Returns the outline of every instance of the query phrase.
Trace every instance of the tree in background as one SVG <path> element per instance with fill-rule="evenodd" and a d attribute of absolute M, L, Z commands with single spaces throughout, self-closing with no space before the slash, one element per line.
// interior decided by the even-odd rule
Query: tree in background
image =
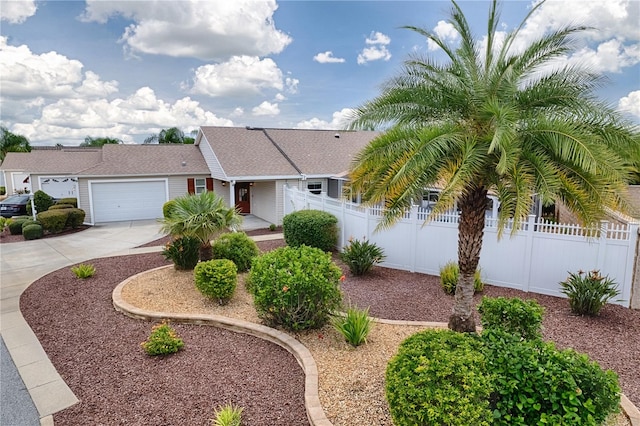
<path fill-rule="evenodd" d="M 185 144 L 185 137 L 184 132 L 176 127 L 161 130 L 158 135 L 153 135 L 145 139 L 143 143 L 146 144 Z"/>
<path fill-rule="evenodd" d="M 78 146 L 85 147 L 101 147 L 106 144 L 123 144 L 122 140 L 116 138 L 102 137 L 98 138 L 94 138 L 87 136 L 83 142 Z"/>
<path fill-rule="evenodd" d="M 638 167 L 638 127 L 624 120 L 622 116 L 594 95 L 594 90 L 602 85 L 604 78 L 581 66 L 550 66 L 572 52 L 574 36 L 587 29 L 581 26 L 568 26 L 545 35 L 520 49 L 518 36 L 526 21 L 544 2 L 537 3 L 515 30 L 501 37 L 498 1 L 494 0 L 490 6 L 486 38 L 475 38 L 459 5 L 453 2 L 449 21 L 460 35 L 459 46 L 454 47 L 434 32 L 416 27 L 405 27 L 422 35 L 441 48 L 448 59 L 442 64 L 429 57 L 410 57 L 400 74 L 386 83 L 381 94 L 356 110 L 350 128 L 387 128 L 356 156 L 350 172 L 350 188 L 370 204 L 384 203 L 385 208 L 381 227 L 390 226 L 421 197 L 425 187 L 439 187 L 442 191 L 430 217 L 435 217 L 457 206 L 460 211 L 458 246 L 459 279 L 448 328 L 464 332 L 476 331 L 473 313 L 474 276 L 480 259 L 488 191 L 499 199 L 499 237 L 509 223 L 514 232 L 531 211 L 534 193 L 546 204 L 562 202 L 585 224 L 592 224 L 605 216 L 607 208 L 626 210 L 626 186 Z"/>
<path fill-rule="evenodd" d="M 0 162 L 4 161 L 5 157 L 8 152 L 31 152 L 31 147 L 29 142 L 26 137 L 21 135 L 17 135 L 11 132 L 4 126 L 0 126 Z"/>

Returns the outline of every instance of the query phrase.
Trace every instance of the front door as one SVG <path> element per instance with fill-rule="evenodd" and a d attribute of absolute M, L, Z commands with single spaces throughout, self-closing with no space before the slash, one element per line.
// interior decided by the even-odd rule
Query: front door
<path fill-rule="evenodd" d="M 235 206 L 239 210 L 241 214 L 247 214 L 251 213 L 250 204 L 250 183 L 246 182 L 240 182 L 235 184 L 235 198 L 236 202 Z"/>

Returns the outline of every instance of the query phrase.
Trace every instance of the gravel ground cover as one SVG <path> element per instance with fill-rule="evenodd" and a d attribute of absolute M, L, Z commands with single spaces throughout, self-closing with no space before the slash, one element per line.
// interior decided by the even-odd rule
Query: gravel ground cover
<path fill-rule="evenodd" d="M 180 352 L 168 369 L 178 377 L 186 377 L 184 388 L 176 388 L 191 395 L 177 403 L 173 394 L 167 403 L 163 396 L 166 392 L 144 373 L 147 364 L 168 363 L 173 357 L 158 361 L 146 357 L 136 346 L 148 335 L 150 324 L 122 317 L 111 310 L 110 291 L 127 276 L 165 263 L 157 253 L 143 256 L 129 256 L 125 262 L 118 262 L 117 258 L 99 259 L 95 263 L 99 270 L 118 270 L 96 299 L 85 299 L 82 303 L 100 306 L 99 312 L 92 306 L 70 322 L 82 322 L 80 326 L 60 321 L 60 306 L 44 316 L 42 311 L 51 301 L 57 287 L 74 287 L 73 293 L 97 293 L 80 291 L 82 286 L 100 287 L 92 280 L 80 283 L 59 271 L 44 277 L 29 288 L 21 301 L 23 312 L 56 366 L 75 392 L 76 385 L 92 395 L 80 396 L 81 403 L 55 416 L 55 420 L 61 424 L 79 424 L 78 419 L 107 424 L 119 424 L 115 419 L 143 424 L 169 424 L 166 411 L 178 411 L 182 419 L 198 419 L 191 424 L 208 420 L 217 401 L 234 402 L 246 407 L 260 400 L 267 406 L 258 410 L 263 415 L 288 400 L 287 414 L 297 413 L 297 420 L 267 422 L 260 416 L 247 418 L 247 424 L 305 424 L 301 371 L 291 356 L 276 346 L 268 344 L 268 349 L 253 359 L 252 354 L 261 347 L 255 339 L 242 335 L 233 344 L 252 367 L 289 359 L 291 364 L 277 367 L 263 379 L 255 379 L 262 373 L 246 369 L 240 373 L 229 371 L 231 377 L 251 376 L 255 381 L 281 384 L 285 387 L 299 388 L 291 394 L 284 388 L 281 393 L 267 391 L 265 395 L 246 397 L 251 388 L 241 380 L 223 382 L 227 386 L 220 386 L 210 372 L 216 373 L 224 357 L 238 359 L 229 351 L 219 354 L 213 366 L 204 366 L 201 361 L 178 363 L 179 357 L 189 357 L 194 350 Z M 376 324 L 365 346 L 351 349 L 331 327 L 295 335 L 311 351 L 318 364 L 320 375 L 320 399 L 329 418 L 336 426 L 360 424 L 391 425 L 384 397 L 384 367 L 401 341 L 421 328 Z M 640 400 L 640 378 L 635 370 L 640 363 L 640 312 L 608 304 L 598 319 L 571 316 L 566 300 L 486 285 L 484 294 L 490 296 L 534 298 L 545 307 L 544 335 L 562 347 L 571 347 L 587 353 L 604 367 L 618 371 L 623 391 L 637 407 Z M 453 300 L 441 291 L 437 277 L 376 267 L 369 277 L 353 277 L 346 271 L 347 278 L 342 287 L 346 300 L 360 307 L 370 307 L 371 316 L 392 319 L 447 322 Z M 228 307 L 220 307 L 203 299 L 194 289 L 189 275 L 166 268 L 171 286 L 153 283 L 153 279 L 167 282 L 166 276 L 152 274 L 123 296 L 132 304 L 156 303 L 158 308 L 180 312 L 192 309 L 257 321 L 250 299 L 240 282 L 237 294 Z M 206 327 L 175 325 L 180 334 L 206 330 L 194 338 L 199 343 L 212 339 L 226 347 L 234 334 Z M 87 344 L 87 339 L 66 334 L 101 335 L 96 344 L 89 343 L 85 364 L 79 364 L 78 350 Z M 284 245 L 282 240 L 259 242 L 260 250 L 268 250 Z M 131 405 L 130 399 L 138 404 L 129 414 L 118 414 L 120 405 Z M 125 358 L 123 364 L 115 375 L 110 365 L 114 358 Z M 116 401 L 104 397 L 131 388 L 126 397 Z M 110 375 L 117 377 L 117 384 L 112 383 L 104 389 L 99 387 Z M 204 381 L 203 387 L 191 392 L 192 382 L 197 379 Z M 110 347 L 103 356 L 95 354 L 100 347 Z M 109 344 L 126 347 L 119 354 Z M 139 406 L 148 406 L 150 411 L 143 415 Z M 213 349 L 197 346 L 197 350 L 206 353 Z M 207 393 L 198 401 L 194 393 Z M 67 304 L 68 295 L 56 300 Z M 227 367 L 233 371 L 236 362 Z M 619 424 L 626 424 L 624 419 L 618 419 Z M 253 415 L 253 408 L 244 411 Z"/>

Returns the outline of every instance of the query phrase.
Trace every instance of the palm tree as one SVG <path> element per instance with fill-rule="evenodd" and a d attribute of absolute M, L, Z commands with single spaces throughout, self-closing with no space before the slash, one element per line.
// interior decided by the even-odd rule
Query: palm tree
<path fill-rule="evenodd" d="M 159 134 L 150 136 L 144 140 L 143 144 L 152 144 L 156 143 L 161 144 L 185 144 L 185 137 L 184 133 L 176 127 L 161 130 Z"/>
<path fill-rule="evenodd" d="M 106 144 L 120 144 L 124 143 L 120 139 L 107 137 L 95 138 L 87 136 L 83 142 L 78 146 L 85 147 L 101 147 Z"/>
<path fill-rule="evenodd" d="M 562 202 L 586 224 L 592 224 L 603 217 L 607 208 L 626 209 L 626 184 L 638 166 L 638 129 L 593 95 L 593 90 L 602 83 L 602 77 L 576 65 L 549 69 L 550 62 L 571 52 L 573 37 L 587 28 L 571 25 L 545 35 L 520 50 L 516 50 L 516 39 L 525 22 L 543 3 L 535 5 L 521 24 L 501 41 L 498 35 L 499 14 L 498 3 L 494 0 L 489 11 L 487 34 L 484 44 L 473 36 L 461 8 L 453 0 L 450 22 L 460 35 L 460 44 L 456 49 L 431 31 L 414 27 L 407 27 L 437 44 L 447 56 L 447 62 L 442 65 L 431 58 L 414 56 L 407 60 L 401 73 L 387 82 L 379 96 L 358 108 L 352 118 L 350 128 L 385 127 L 385 131 L 357 155 L 351 169 L 350 191 L 359 192 L 368 204 L 384 203 L 385 211 L 380 227 L 389 227 L 421 197 L 426 187 L 441 187 L 441 192 L 431 218 L 457 206 L 460 211 L 458 230 L 458 258 L 460 273 L 449 328 L 465 332 L 475 331 L 473 312 L 473 278 L 480 259 L 488 192 L 495 194 L 500 202 L 499 237 L 512 218 L 512 233 L 531 211 L 534 193 L 546 204 Z"/>
<path fill-rule="evenodd" d="M 212 192 L 206 191 L 199 194 L 191 194 L 176 198 L 174 207 L 170 216 L 161 220 L 163 232 L 176 236 L 188 236 L 197 238 L 200 242 L 200 260 L 208 260 L 212 259 L 211 246 L 211 240 L 222 232 L 230 230 L 237 230 L 242 222 L 242 217 L 236 209 L 227 207 L 223 199 Z"/>
<path fill-rule="evenodd" d="M 4 126 L 0 126 L 0 162 L 4 161 L 5 156 L 9 152 L 30 152 L 31 148 L 30 144 L 28 140 L 25 136 L 15 134 L 11 132 Z"/>

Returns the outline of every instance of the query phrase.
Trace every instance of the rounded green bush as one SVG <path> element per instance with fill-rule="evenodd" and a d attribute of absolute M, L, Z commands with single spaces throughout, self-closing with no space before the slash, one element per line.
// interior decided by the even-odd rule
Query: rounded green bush
<path fill-rule="evenodd" d="M 86 214 L 83 209 L 75 208 L 71 208 L 64 210 L 68 215 L 67 219 L 66 226 L 75 229 L 81 226 L 84 222 Z"/>
<path fill-rule="evenodd" d="M 212 254 L 214 259 L 229 259 L 235 263 L 239 272 L 244 272 L 250 269 L 252 260 L 259 254 L 259 250 L 255 242 L 243 232 L 233 232 L 224 234 L 217 238 L 212 247 Z"/>
<path fill-rule="evenodd" d="M 170 217 L 171 216 L 171 212 L 175 209 L 176 205 L 176 204 L 175 200 L 169 200 L 163 204 L 162 210 L 163 212 L 163 217 L 166 219 Z"/>
<path fill-rule="evenodd" d="M 78 202 L 77 198 L 72 197 L 68 197 L 66 198 L 62 198 L 57 200 L 54 205 L 58 205 L 63 204 L 71 205 L 73 208 L 77 208 L 77 202 Z"/>
<path fill-rule="evenodd" d="M 42 238 L 43 234 L 43 229 L 41 225 L 34 223 L 23 225 L 22 230 L 22 234 L 25 240 L 32 240 Z"/>
<path fill-rule="evenodd" d="M 9 230 L 11 235 L 20 235 L 22 234 L 22 230 L 24 223 L 28 221 L 28 219 L 13 219 L 8 225 Z"/>
<path fill-rule="evenodd" d="M 491 376 L 485 370 L 485 357 L 482 352 L 482 342 L 478 336 L 465 333 L 458 333 L 447 330 L 426 330 L 410 337 L 401 344 L 397 354 L 388 363 L 386 371 L 386 396 L 394 424 L 398 426 L 433 425 L 491 425 L 492 413 L 489 407 L 489 397 L 491 390 Z"/>
<path fill-rule="evenodd" d="M 44 212 L 48 210 L 54 203 L 53 197 L 52 197 L 43 191 L 39 190 L 34 193 L 33 198 L 33 203 L 37 213 Z M 32 214 L 31 203 L 27 203 L 27 210 L 28 214 Z"/>
<path fill-rule="evenodd" d="M 478 307 L 478 310 L 481 315 L 481 323 L 484 330 L 493 329 L 497 329 L 517 335 L 524 339 L 536 339 L 541 337 L 542 320 L 545 309 L 534 300 L 529 300 L 525 301 L 518 298 L 511 298 L 497 297 L 495 298 L 483 297 L 481 303 Z"/>
<path fill-rule="evenodd" d="M 61 231 L 65 228 L 67 222 L 70 209 L 64 209 L 60 210 L 51 210 L 42 212 L 37 214 L 37 219 L 43 226 L 44 230 L 48 231 L 52 233 L 57 233 Z"/>
<path fill-rule="evenodd" d="M 283 221 L 283 228 L 284 238 L 288 246 L 297 247 L 303 245 L 319 248 L 324 251 L 331 251 L 335 249 L 338 241 L 337 218 L 329 213 L 317 210 L 300 210 L 284 216 Z"/>
<path fill-rule="evenodd" d="M 73 208 L 75 207 L 71 204 L 55 204 L 51 206 L 50 206 L 48 210 L 67 209 Z"/>
<path fill-rule="evenodd" d="M 215 259 L 197 264 L 194 270 L 195 282 L 196 288 L 204 295 L 216 300 L 222 305 L 227 303 L 231 298 L 235 291 L 237 283 L 237 267 L 231 260 L 225 259 Z"/>
<path fill-rule="evenodd" d="M 255 306 L 259 316 L 269 325 L 281 326 L 293 331 L 321 327 L 327 323 L 332 312 L 340 307 L 342 297 L 339 287 L 342 271 L 331 259 L 331 255 L 319 249 L 306 246 L 298 247 L 282 247 L 257 257 L 254 261 L 249 274 L 248 289 L 253 293 Z"/>

